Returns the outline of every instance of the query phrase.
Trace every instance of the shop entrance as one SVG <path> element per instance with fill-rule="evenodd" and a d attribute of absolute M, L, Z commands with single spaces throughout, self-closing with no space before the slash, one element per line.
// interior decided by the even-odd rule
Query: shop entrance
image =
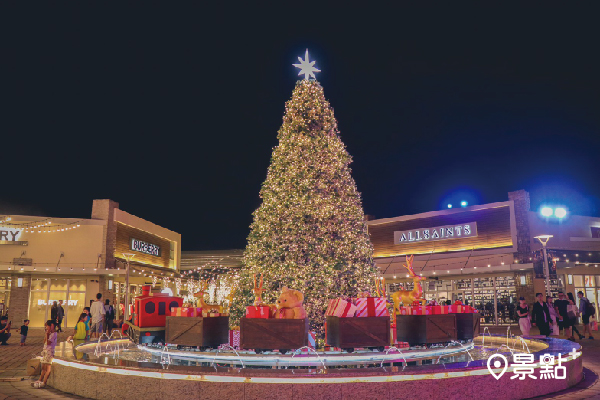
<path fill-rule="evenodd" d="M 32 278 L 29 311 L 30 327 L 43 327 L 45 323 L 51 316 L 51 308 L 54 302 L 63 301 L 63 306 L 65 314 L 62 323 L 63 331 L 68 326 L 74 326 L 83 310 L 85 306 L 86 292 L 86 279 L 46 278 Z"/>

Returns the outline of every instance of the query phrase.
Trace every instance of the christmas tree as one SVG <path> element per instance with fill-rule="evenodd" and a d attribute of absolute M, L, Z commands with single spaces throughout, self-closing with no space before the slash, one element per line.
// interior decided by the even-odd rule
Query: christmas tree
<path fill-rule="evenodd" d="M 244 267 L 238 281 L 238 296 L 234 304 L 234 317 L 239 318 L 247 305 L 252 303 L 253 274 L 262 274 L 265 284 L 264 302 L 274 302 L 283 286 L 303 291 L 304 303 L 312 329 L 322 336 L 325 310 L 329 299 L 354 296 L 373 287 L 376 271 L 372 257 L 373 250 L 364 220 L 361 199 L 349 167 L 351 158 L 341 140 L 332 108 L 324 96 L 323 87 L 315 80 L 306 79 L 297 82 L 291 99 L 286 104 L 283 124 L 278 133 L 279 144 L 274 148 L 266 179 L 260 191 L 262 203 L 255 213 L 244 256 Z"/>

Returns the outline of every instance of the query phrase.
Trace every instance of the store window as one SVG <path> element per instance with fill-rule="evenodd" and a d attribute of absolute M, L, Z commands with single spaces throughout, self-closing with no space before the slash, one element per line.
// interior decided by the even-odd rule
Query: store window
<path fill-rule="evenodd" d="M 38 278 L 32 278 L 29 312 L 30 327 L 43 327 L 45 323 L 50 317 L 53 303 L 62 300 L 65 313 L 62 326 L 64 328 L 73 326 L 76 322 L 85 305 L 86 285 L 86 280 L 80 280 Z"/>

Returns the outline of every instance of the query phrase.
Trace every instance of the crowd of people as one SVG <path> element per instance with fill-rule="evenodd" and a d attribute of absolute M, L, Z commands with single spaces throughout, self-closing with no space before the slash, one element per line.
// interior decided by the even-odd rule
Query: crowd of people
<path fill-rule="evenodd" d="M 551 296 L 547 296 L 544 302 L 544 296 L 541 292 L 536 294 L 536 301 L 530 309 L 523 296 L 519 300 L 519 304 L 516 309 L 519 320 L 519 324 L 522 334 L 526 336 L 530 334 L 530 330 L 532 326 L 537 326 L 541 335 L 550 336 L 550 335 L 559 336 L 561 329 L 569 340 L 576 341 L 574 334 L 577 333 L 580 340 L 585 338 L 586 333 L 589 339 L 593 339 L 591 326 L 595 321 L 591 320 L 595 315 L 595 308 L 592 302 L 587 299 L 581 290 L 577 294 L 579 301 L 579 308 L 572 293 L 567 293 L 567 297 L 561 290 L 558 295 L 558 300 L 555 301 Z M 581 317 L 583 328 L 583 334 L 576 328 L 578 317 Z"/>

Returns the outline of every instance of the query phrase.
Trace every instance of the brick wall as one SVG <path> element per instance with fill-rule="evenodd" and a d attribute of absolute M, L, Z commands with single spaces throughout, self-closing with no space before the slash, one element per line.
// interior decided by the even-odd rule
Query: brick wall
<path fill-rule="evenodd" d="M 119 207 L 119 203 L 108 199 L 93 200 L 92 214 L 91 219 L 98 219 L 106 221 L 106 224 L 104 228 L 102 251 L 102 259 L 104 260 L 106 269 L 116 268 L 116 263 L 114 255 L 117 233 L 117 225 L 114 219 L 114 210 Z"/>
<path fill-rule="evenodd" d="M 20 327 L 24 319 L 28 319 L 30 289 L 31 283 L 31 276 L 22 274 L 13 274 L 12 277 L 9 308 L 9 319 L 12 320 L 12 326 L 15 328 Z M 18 278 L 23 278 L 23 286 L 19 289 L 18 285 Z"/>
<path fill-rule="evenodd" d="M 530 196 L 528 192 L 524 190 L 513 191 L 508 193 L 509 200 L 514 201 L 514 210 L 516 222 L 517 240 L 517 251 L 514 255 L 517 260 L 522 263 L 528 263 L 531 256 L 531 241 L 528 215 L 530 208 Z"/>

